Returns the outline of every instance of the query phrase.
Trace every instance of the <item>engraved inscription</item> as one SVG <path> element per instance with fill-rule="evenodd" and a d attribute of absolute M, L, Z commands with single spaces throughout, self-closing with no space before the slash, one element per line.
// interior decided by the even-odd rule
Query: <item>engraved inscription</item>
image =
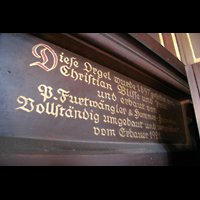
<path fill-rule="evenodd" d="M 87 132 L 80 132 L 76 135 L 89 135 L 100 140 L 105 138 L 118 139 L 118 141 L 168 141 L 176 134 L 180 134 L 180 128 L 176 118 L 173 114 L 177 109 L 177 101 L 142 84 L 113 71 L 82 58 L 81 60 L 76 55 L 71 53 L 68 56 L 67 51 L 59 52 L 54 50 L 46 44 L 36 44 L 32 49 L 32 54 L 37 59 L 42 58 L 42 62 L 38 61 L 30 64 L 32 68 L 38 66 L 38 71 L 43 69 L 47 72 L 53 73 L 54 69 L 59 74 L 57 78 L 65 81 L 66 85 L 60 87 L 42 82 L 37 84 L 37 99 L 35 95 L 27 97 L 25 93 L 20 93 L 16 100 L 20 106 L 15 108 L 16 112 L 22 111 L 29 113 L 36 113 L 42 117 L 52 117 L 55 119 L 65 119 L 66 123 L 66 135 L 71 134 L 67 131 L 71 124 L 67 124 L 67 120 L 71 119 L 70 123 L 84 123 L 86 128 Z M 82 92 L 87 87 L 87 92 Z M 46 72 L 46 77 L 50 74 Z M 48 64 L 47 68 L 47 62 L 53 62 Z M 49 51 L 48 55 L 45 51 Z M 51 61 L 48 57 L 51 56 Z M 76 85 L 76 90 L 73 89 Z"/>

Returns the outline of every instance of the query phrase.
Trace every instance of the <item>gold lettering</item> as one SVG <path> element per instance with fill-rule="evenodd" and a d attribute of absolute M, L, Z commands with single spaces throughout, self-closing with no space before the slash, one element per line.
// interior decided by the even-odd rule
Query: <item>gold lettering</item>
<path fill-rule="evenodd" d="M 129 117 L 125 118 L 124 119 L 111 116 L 107 115 L 103 115 L 103 119 L 104 117 L 103 121 L 104 123 L 115 124 L 119 126 L 119 127 L 126 126 L 131 126 L 137 128 L 143 128 L 143 122 L 141 121 L 138 122 L 130 120 Z"/>
<path fill-rule="evenodd" d="M 111 84 L 106 83 L 107 88 L 106 86 L 106 88 L 111 90 L 112 92 L 112 89 Z"/>
<path fill-rule="evenodd" d="M 49 116 L 50 114 L 55 116 L 55 119 L 58 115 L 58 107 L 61 107 L 61 105 L 59 104 L 56 105 L 55 113 L 54 110 L 54 103 L 51 104 L 51 111 L 49 111 L 49 102 L 47 102 L 46 105 L 46 112 Z"/>
<path fill-rule="evenodd" d="M 145 110 L 145 104 L 141 103 L 136 103 L 138 102 L 132 101 L 129 97 L 128 99 L 121 97 L 120 100 L 121 103 L 127 105 L 135 107 L 141 109 Z"/>
<path fill-rule="evenodd" d="M 157 109 L 149 106 L 147 106 L 147 111 L 154 113 L 157 113 Z"/>
<path fill-rule="evenodd" d="M 71 74 L 67 74 L 68 72 L 67 66 L 65 65 L 63 66 L 61 66 L 60 69 L 61 74 L 65 76 L 69 76 Z"/>
<path fill-rule="evenodd" d="M 167 104 L 174 106 L 175 106 L 174 102 L 168 99 L 167 100 Z"/>
<path fill-rule="evenodd" d="M 99 135 L 100 131 L 101 130 L 97 127 L 93 127 L 94 131 L 95 136 L 96 135 Z M 98 132 L 97 133 L 97 131 L 98 131 Z"/>
<path fill-rule="evenodd" d="M 158 108 L 162 108 L 167 110 L 167 105 L 164 104 L 159 102 L 158 100 L 153 101 L 156 103 L 156 107 Z"/>
<path fill-rule="evenodd" d="M 106 135 L 106 131 L 103 127 L 101 130 L 101 135 L 105 136 Z"/>
<path fill-rule="evenodd" d="M 125 137 L 125 127 L 124 129 L 123 127 L 119 129 L 119 134 L 121 137 Z"/>
<path fill-rule="evenodd" d="M 60 56 L 60 60 L 58 61 L 63 62 L 62 58 L 63 60 L 63 53 L 64 55 L 63 51 Z"/>
<path fill-rule="evenodd" d="M 141 118 L 148 119 L 156 121 L 156 116 L 154 115 L 152 115 L 140 112 L 138 109 L 135 109 L 135 114 L 134 115 L 135 119 L 138 119 L 140 117 Z"/>
<path fill-rule="evenodd" d="M 63 53 L 64 55 L 63 51 L 60 56 L 60 60 L 59 60 L 62 64 L 64 59 L 64 61 L 67 65 L 64 66 L 68 69 L 71 69 L 72 65 L 76 67 L 80 67 L 78 65 L 78 61 L 74 60 L 77 59 L 75 57 L 71 57 L 70 59 L 67 57 L 66 56 L 63 60 Z"/>
<path fill-rule="evenodd" d="M 103 92 L 102 90 L 100 95 L 100 91 L 97 91 L 98 95 L 98 97 L 103 98 L 105 98 L 103 94 Z"/>
<path fill-rule="evenodd" d="M 36 107 L 36 112 L 39 112 L 37 113 L 42 114 L 43 113 L 45 109 L 43 105 L 40 103 L 41 104 L 37 104 Z M 40 110 L 41 107 L 42 110 Z"/>
<path fill-rule="evenodd" d="M 125 87 L 124 87 L 120 85 L 118 85 L 117 88 L 119 91 L 117 92 L 124 96 L 125 94 L 126 96 L 126 92 Z"/>
<path fill-rule="evenodd" d="M 60 70 L 61 74 L 63 74 L 65 76 L 69 76 L 76 81 L 76 80 L 85 81 L 89 86 L 92 82 L 93 85 L 96 85 L 100 87 L 105 88 L 109 90 L 112 90 L 112 88 L 111 84 L 109 84 L 103 81 L 99 81 L 100 73 L 99 74 L 98 72 L 99 76 L 97 79 L 91 74 L 87 75 L 89 74 L 87 72 L 90 72 L 91 69 L 89 68 L 88 70 L 88 66 L 92 66 L 86 62 L 85 64 L 86 68 L 82 70 L 88 71 L 83 75 L 84 74 L 80 73 L 77 72 L 73 69 L 69 69 L 71 70 L 71 74 L 69 71 L 68 73 L 69 67 L 65 66 L 67 65 L 61 66 Z"/>
<path fill-rule="evenodd" d="M 147 98 L 149 97 L 142 96 L 142 100 L 143 102 L 153 104 L 153 102 L 152 98 Z"/>
<path fill-rule="evenodd" d="M 79 98 L 79 105 L 84 105 L 82 103 L 84 102 L 84 98 Z"/>
<path fill-rule="evenodd" d="M 99 70 L 97 71 L 98 77 L 98 78 L 102 78 L 102 74 L 103 74 L 101 70 Z M 94 68 L 93 67 L 93 69 L 94 69 Z M 94 71 L 93 72 L 94 74 Z"/>
<path fill-rule="evenodd" d="M 156 129 L 156 125 L 154 123 L 152 124 L 145 123 L 145 128 L 147 129 L 151 129 L 155 130 Z"/>
<path fill-rule="evenodd" d="M 17 99 L 17 102 L 20 104 L 24 104 L 21 106 L 14 109 L 16 110 L 21 109 L 27 112 L 30 112 L 34 110 L 34 105 L 33 104 L 34 100 L 30 98 L 27 98 L 23 96 L 19 96 Z M 26 108 L 26 107 L 28 103 L 29 100 L 30 104 L 30 108 Z"/>
<path fill-rule="evenodd" d="M 160 113 L 158 117 L 158 121 L 161 125 L 161 123 L 166 123 L 174 125 L 177 125 L 176 121 L 169 119 L 161 117 Z"/>
<path fill-rule="evenodd" d="M 65 101 L 67 96 L 68 98 L 69 94 L 67 94 L 71 91 L 68 91 L 64 90 L 60 88 L 56 91 L 63 96 L 60 97 L 60 100 L 63 104 Z"/>
<path fill-rule="evenodd" d="M 80 110 L 74 110 L 75 114 L 74 120 L 75 119 L 77 118 L 77 113 L 80 114 L 78 116 L 81 120 L 82 119 L 81 112 Z"/>
<path fill-rule="evenodd" d="M 86 108 L 84 108 L 83 117 L 84 120 L 88 120 L 89 118 L 89 114 Z"/>
<path fill-rule="evenodd" d="M 130 127 L 129 130 L 126 130 L 126 129 L 122 127 L 122 128 L 119 129 L 119 135 L 122 137 L 138 138 L 143 139 L 148 139 L 149 135 L 148 133 L 144 132 L 135 132 L 137 131 L 133 132 Z"/>
<path fill-rule="evenodd" d="M 97 114 L 94 114 L 93 119 L 94 117 L 94 122 L 97 123 L 99 123 L 99 114 L 95 113 Z M 92 119 L 91 118 L 91 120 L 92 120 Z"/>
<path fill-rule="evenodd" d="M 44 85 L 45 84 L 42 84 L 38 86 L 38 89 L 40 93 L 40 96 L 41 94 L 44 98 L 43 97 L 43 102 L 47 101 L 46 100 L 46 99 L 50 99 L 53 95 L 52 90 L 54 89 L 52 87 Z M 43 86 L 43 90 L 42 88 Z"/>
<path fill-rule="evenodd" d="M 115 83 L 120 84 L 126 87 L 130 87 L 128 88 L 136 90 L 136 88 L 135 84 L 134 84 L 130 81 L 126 81 L 115 76 L 114 75 L 114 79 Z"/>
<path fill-rule="evenodd" d="M 118 85 L 117 88 L 119 91 L 117 92 L 124 96 L 127 95 L 125 96 L 130 97 L 135 100 L 140 100 L 140 96 L 141 95 L 137 94 L 137 92 L 130 89 L 125 88 L 124 86 Z"/>
<path fill-rule="evenodd" d="M 60 116 L 64 117 L 62 116 L 64 116 L 63 111 L 67 109 L 64 109 L 66 108 L 60 107 Z"/>
<path fill-rule="evenodd" d="M 35 62 L 30 64 L 29 66 L 33 66 L 37 65 L 43 69 L 47 71 L 50 71 L 57 67 L 58 61 L 58 59 L 56 54 L 53 49 L 48 46 L 49 45 L 42 44 L 39 44 L 35 45 L 32 49 L 32 54 L 37 58 L 41 58 L 42 55 L 43 62 L 42 63 L 40 62 Z M 49 68 L 45 65 L 48 61 L 48 58 L 45 52 L 47 49 L 51 54 L 53 57 L 53 64 L 51 68 Z M 41 56 L 39 54 L 38 56 L 37 49 L 38 47 L 42 47 L 40 46 L 44 47 L 40 52 Z"/>
<path fill-rule="evenodd" d="M 90 72 L 92 69 L 92 67 L 90 63 L 89 62 L 85 62 L 84 64 L 85 68 L 82 70 L 88 71 L 86 72 Z"/>
<path fill-rule="evenodd" d="M 162 138 L 161 137 L 160 132 L 154 131 L 150 131 L 150 139 L 154 140 L 158 140 Z"/>
<path fill-rule="evenodd" d="M 70 64 L 69 63 L 69 59 L 70 58 L 66 57 L 65 56 L 64 61 L 66 64 Z M 72 67 L 69 67 L 66 65 L 67 69 L 70 69 Z"/>
<path fill-rule="evenodd" d="M 71 71 L 71 78 L 75 79 L 74 80 L 75 82 L 78 78 L 78 74 L 73 68 Z M 74 77 L 74 75 L 75 75 L 75 76 Z"/>
<path fill-rule="evenodd" d="M 59 59 L 63 66 L 60 67 L 60 73 L 67 79 L 71 79 L 69 82 L 72 93 L 61 88 L 57 89 L 58 97 L 53 96 L 53 88 L 42 84 L 37 87 L 45 103 L 36 104 L 35 111 L 41 115 L 43 113 L 57 117 L 65 117 L 80 121 L 86 120 L 90 120 L 93 122 L 88 124 L 89 126 L 93 123 L 98 124 L 102 119 L 101 124 L 107 123 L 106 124 L 105 128 L 93 127 L 94 135 L 101 137 L 102 136 L 116 136 L 115 131 L 117 129 L 108 129 L 111 127 L 119 127 L 119 136 L 123 138 L 135 139 L 146 139 L 157 140 L 162 138 L 160 133 L 174 133 L 178 132 L 179 128 L 174 127 L 177 123 L 174 118 L 170 119 L 170 114 L 164 112 L 163 115 L 169 117 L 163 118 L 160 114 L 160 108 L 167 110 L 167 106 L 175 106 L 176 101 L 169 100 L 162 95 L 152 91 L 146 87 L 135 82 L 135 84 L 130 81 L 132 79 L 122 79 L 116 76 L 112 76 L 114 78 L 113 83 L 107 80 L 111 80 L 111 72 L 106 70 L 106 68 L 97 69 L 99 68 L 94 66 L 89 62 L 83 62 L 81 68 L 79 68 L 77 58 L 64 56 L 64 52 L 60 52 Z M 47 71 L 50 71 L 56 67 L 58 61 L 56 53 L 47 45 L 39 44 L 33 47 L 32 52 L 34 56 L 43 60 L 41 63 L 37 62 L 30 64 L 30 66 L 38 65 Z M 34 109 L 34 100 L 23 96 L 19 96 L 16 101 L 22 105 L 18 107 L 14 109 L 16 110 L 20 109 L 31 113 Z M 74 81 L 81 82 L 82 87 L 76 86 L 78 89 L 91 84 L 91 87 L 95 86 L 95 92 L 94 97 L 90 94 L 89 98 L 82 94 L 73 89 L 73 84 L 70 81 Z M 47 67 L 45 63 L 52 61 L 52 59 L 48 59 L 49 55 L 53 57 L 53 63 L 52 67 Z M 59 99 L 61 103 L 65 103 L 68 107 L 58 104 L 55 103 Z M 54 103 L 47 102 L 47 99 L 55 100 Z M 115 94 L 112 90 L 112 87 L 115 87 Z M 113 101 L 117 103 L 113 103 L 107 104 L 107 102 L 111 102 Z M 38 46 L 40 51 L 38 54 L 37 50 Z M 154 124 L 150 121 L 148 120 L 154 120 Z M 65 89 L 69 89 L 67 84 Z M 98 113 L 94 113 L 96 109 Z M 112 71 L 113 75 L 116 73 Z M 121 108 L 120 102 L 123 106 Z"/>
<path fill-rule="evenodd" d="M 115 131 L 114 129 L 106 129 L 107 131 L 107 135 L 110 136 L 116 136 Z"/>
<path fill-rule="evenodd" d="M 103 98 L 110 100 L 116 101 L 117 99 L 116 95 L 115 95 L 113 91 L 112 96 L 110 93 L 101 91 L 97 91 L 98 95 L 98 97 L 102 98 L 105 99 Z"/>
<path fill-rule="evenodd" d="M 105 83 L 104 81 L 101 81 L 100 84 L 101 87 L 106 88 Z"/>
<path fill-rule="evenodd" d="M 79 73 L 79 80 L 82 81 L 84 79 L 82 79 L 84 75 L 81 73 Z"/>
<path fill-rule="evenodd" d="M 114 129 L 109 129 L 101 128 L 101 129 L 97 127 L 93 127 L 94 133 L 94 134 L 98 136 L 101 132 L 102 137 L 103 136 L 107 136 L 105 135 L 110 136 L 116 136 L 115 131 Z"/>
<path fill-rule="evenodd" d="M 108 80 L 111 80 L 110 73 L 109 71 L 108 74 Z"/>
<path fill-rule="evenodd" d="M 65 116 L 69 118 L 73 118 L 72 111 L 72 110 L 74 107 L 69 106 L 69 107 L 65 112 Z"/>

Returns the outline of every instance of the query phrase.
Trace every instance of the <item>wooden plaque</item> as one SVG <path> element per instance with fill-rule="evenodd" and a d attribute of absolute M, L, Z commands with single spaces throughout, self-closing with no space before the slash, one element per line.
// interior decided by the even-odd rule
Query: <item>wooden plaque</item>
<path fill-rule="evenodd" d="M 128 142 L 168 143 L 185 144 L 185 138 L 183 120 L 180 102 L 151 88 L 87 59 L 49 43 L 28 35 L 14 34 L 8 34 L 4 39 L 2 35 L 0 53 L 1 67 L 1 104 L 0 135 L 7 136 L 59 140 L 75 141 Z"/>
<path fill-rule="evenodd" d="M 122 151 L 118 149 L 129 149 L 133 152 L 133 148 L 140 144 L 140 149 L 134 151 L 141 153 L 145 147 L 149 152 L 158 151 L 157 146 L 147 146 L 156 144 L 169 145 L 188 145 L 188 140 L 182 110 L 181 102 L 155 89 L 162 87 L 156 84 L 154 89 L 144 84 L 132 78 L 126 76 L 89 59 L 65 49 L 52 43 L 29 34 L 0 34 L 0 90 L 1 94 L 0 103 L 0 151 L 1 155 L 8 154 L 59 154 L 70 155 L 77 152 L 77 148 L 84 149 L 79 151 L 78 155 L 85 154 L 95 154 L 97 147 L 99 152 L 114 153 Z M 176 97 L 180 94 L 173 89 L 169 89 L 167 85 L 167 94 L 171 90 Z M 163 151 L 161 145 L 159 145 L 159 151 Z M 184 93 L 182 93 L 180 98 L 184 97 Z"/>

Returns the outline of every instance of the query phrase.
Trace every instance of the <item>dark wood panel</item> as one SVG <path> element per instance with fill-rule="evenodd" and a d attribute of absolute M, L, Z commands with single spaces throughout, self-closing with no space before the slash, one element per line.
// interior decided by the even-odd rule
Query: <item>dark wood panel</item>
<path fill-rule="evenodd" d="M 178 144 L 186 144 L 186 138 L 182 112 L 180 102 L 132 79 L 124 76 L 114 71 L 66 50 L 29 35 L 25 34 L 2 34 L 1 39 L 0 59 L 3 71 L 0 76 L 2 82 L 1 87 L 2 94 L 1 101 L 0 135 L 5 136 L 50 139 L 54 140 L 79 141 L 92 141 L 133 142 L 167 143 Z"/>
<path fill-rule="evenodd" d="M 195 152 L 183 152 L 181 153 L 170 153 L 138 154 L 126 154 L 104 155 L 0 155 L 0 166 L 4 165 L 9 166 L 49 166 L 199 166 L 200 164 L 199 158 L 199 154 Z"/>
<path fill-rule="evenodd" d="M 124 143 L 110 142 L 102 142 L 80 141 L 69 141 L 38 139 L 29 138 L 15 137 L 0 136 L 0 154 L 10 154 L 15 155 L 19 154 L 21 155 L 25 154 L 40 155 L 44 154 L 45 155 L 82 155 L 117 154 L 135 154 L 150 153 L 148 154 L 160 153 L 179 152 L 187 150 L 189 151 L 193 150 L 192 145 L 172 144 L 162 144 L 156 143 L 158 144 L 146 143 L 130 143 L 122 142 Z"/>
<path fill-rule="evenodd" d="M 130 165 L 138 166 L 142 166 L 149 165 L 147 166 L 155 165 L 153 166 L 160 165 L 168 165 L 168 158 L 167 154 L 162 154 L 164 155 L 158 154 L 158 156 L 157 157 L 149 156 L 149 154 L 144 154 L 128 155 L 130 154 L 123 155 L 117 154 L 115 155 L 72 155 L 61 155 L 57 156 L 51 155 L 48 156 L 44 155 L 19 155 L 15 156 L 11 155 L 0 155 L 0 165 L 5 165 L 10 166 L 8 165 L 23 166 L 57 166 L 111 166 L 132 166 Z"/>
<path fill-rule="evenodd" d="M 28 34 L 0 33 L 0 89 L 1 93 L 0 120 L 0 165 L 168 165 L 172 164 L 172 151 L 177 156 L 176 152 L 192 152 L 195 148 L 195 141 L 191 140 L 190 130 L 187 123 L 187 111 L 190 93 L 185 75 L 133 37 L 127 34 L 34 34 L 35 36 Z M 180 100 L 186 100 L 183 104 Z"/>

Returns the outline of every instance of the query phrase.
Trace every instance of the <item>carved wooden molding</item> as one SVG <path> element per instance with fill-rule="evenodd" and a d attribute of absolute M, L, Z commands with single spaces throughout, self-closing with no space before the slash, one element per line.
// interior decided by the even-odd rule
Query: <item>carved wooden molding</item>
<path fill-rule="evenodd" d="M 87 58 L 114 70 L 136 80 L 168 95 L 180 100 L 184 100 L 191 97 L 184 68 L 182 63 L 164 48 L 160 44 L 159 48 L 155 47 L 155 49 L 150 49 L 150 42 L 144 42 L 153 39 L 146 34 L 124 34 L 108 33 L 110 34 L 102 33 L 75 33 L 71 34 L 65 33 L 61 34 L 57 33 L 49 34 L 41 33 L 39 34 L 33 34 L 36 36 L 46 40 Z"/>

